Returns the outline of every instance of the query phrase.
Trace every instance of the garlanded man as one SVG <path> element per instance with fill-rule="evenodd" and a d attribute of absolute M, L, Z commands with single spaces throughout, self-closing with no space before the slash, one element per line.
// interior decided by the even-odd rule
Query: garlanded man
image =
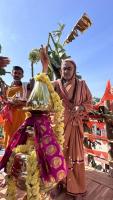
<path fill-rule="evenodd" d="M 64 134 L 65 138 L 64 145 L 64 154 L 68 168 L 67 178 L 63 182 L 66 188 L 67 198 L 73 199 L 77 199 L 80 195 L 82 199 L 86 192 L 85 177 L 84 155 L 83 144 L 83 121 L 82 121 L 87 114 L 92 108 L 92 96 L 88 87 L 85 81 L 83 80 L 79 80 L 76 75 L 76 66 L 75 62 L 71 59 L 66 59 L 62 61 L 61 66 L 61 79 L 52 82 L 56 91 L 59 95 L 62 101 L 63 101 L 63 105 L 65 109 L 64 114 Z M 47 71 L 49 62 L 47 53 L 42 47 L 41 52 L 41 59 L 45 74 Z"/>

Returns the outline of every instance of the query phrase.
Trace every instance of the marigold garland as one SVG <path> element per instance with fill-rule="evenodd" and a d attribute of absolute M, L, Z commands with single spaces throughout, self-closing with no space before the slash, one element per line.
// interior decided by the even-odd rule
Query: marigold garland
<path fill-rule="evenodd" d="M 46 84 L 51 95 L 52 100 L 54 107 L 54 123 L 53 121 L 54 126 L 53 128 L 57 139 L 62 148 L 63 148 L 64 140 L 64 125 L 63 120 L 64 108 L 62 104 L 62 101 L 59 96 L 55 91 L 53 86 L 49 78 L 45 73 L 41 73 L 41 74 L 36 75 L 35 79 L 36 81 L 40 81 Z"/>
<path fill-rule="evenodd" d="M 16 182 L 14 177 L 12 176 L 11 175 L 12 164 L 14 160 L 14 155 L 13 152 L 10 158 L 8 163 L 7 164 L 7 173 L 8 175 L 6 177 L 7 189 L 6 196 L 6 200 L 16 200 Z"/>
<path fill-rule="evenodd" d="M 16 200 L 16 181 L 14 177 L 12 175 L 11 177 L 11 172 L 12 166 L 14 159 L 14 155 L 18 153 L 24 153 L 28 154 L 27 161 L 27 175 L 26 179 L 27 195 L 27 200 L 41 200 L 40 191 L 40 182 L 39 169 L 38 167 L 36 154 L 35 150 L 32 150 L 31 152 L 32 147 L 29 146 L 29 141 L 28 144 L 24 145 L 20 145 L 14 149 L 12 154 L 7 165 L 7 174 L 8 172 L 7 179 L 7 194 L 6 199 L 9 200 Z"/>

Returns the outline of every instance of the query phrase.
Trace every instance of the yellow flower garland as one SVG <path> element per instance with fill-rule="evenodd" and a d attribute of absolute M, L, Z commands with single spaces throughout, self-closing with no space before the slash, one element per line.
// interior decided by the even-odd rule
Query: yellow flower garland
<path fill-rule="evenodd" d="M 46 84 L 51 95 L 52 100 L 54 107 L 54 126 L 53 128 L 57 139 L 63 150 L 64 138 L 64 125 L 63 121 L 64 107 L 62 105 L 62 101 L 59 96 L 55 91 L 53 86 L 49 78 L 45 73 L 41 73 L 41 74 L 36 75 L 35 79 L 36 81 L 40 81 Z"/>
<path fill-rule="evenodd" d="M 14 155 L 12 152 L 12 154 L 7 165 L 7 173 L 8 175 L 6 177 L 7 189 L 6 196 L 6 200 L 16 200 L 16 185 L 15 178 L 12 176 L 11 175 L 12 164 L 14 160 Z"/>
<path fill-rule="evenodd" d="M 27 192 L 27 200 L 41 200 L 40 189 L 40 174 L 39 169 L 37 163 L 36 151 L 34 150 L 33 150 L 28 157 L 27 162 L 27 176 L 26 180 Z"/>
<path fill-rule="evenodd" d="M 9 200 L 16 200 L 16 181 L 14 177 L 12 175 L 11 177 L 11 172 L 12 166 L 14 159 L 14 155 L 21 152 L 22 153 L 28 154 L 27 161 L 27 175 L 26 179 L 27 195 L 27 200 L 41 200 L 40 191 L 40 182 L 39 169 L 38 167 L 36 154 L 35 150 L 32 150 L 31 152 L 32 147 L 32 145 L 30 149 L 29 143 L 25 145 L 20 145 L 14 149 L 12 154 L 7 165 L 7 174 L 8 172 L 7 181 L 7 192 L 6 199 Z"/>
<path fill-rule="evenodd" d="M 16 181 L 14 177 L 12 176 L 11 175 L 11 171 L 15 153 L 26 153 L 28 154 L 27 161 L 27 176 L 26 180 L 27 192 L 27 200 L 40 200 L 44 198 L 41 196 L 40 187 L 41 183 L 40 178 L 40 172 L 37 163 L 36 153 L 34 149 L 33 151 L 33 143 L 28 140 L 26 145 L 21 145 L 19 146 L 14 149 L 12 154 L 7 165 L 7 174 L 8 172 L 7 181 L 7 186 L 8 184 L 7 191 L 7 195 L 6 199 L 9 200 L 16 200 Z M 62 105 L 62 101 L 61 101 L 59 96 L 54 90 L 54 88 L 46 74 L 42 73 L 38 75 L 37 75 L 35 79 L 37 81 L 41 81 L 46 84 L 51 95 L 52 101 L 54 105 L 54 123 L 53 121 L 54 126 L 53 128 L 57 139 L 62 148 L 63 148 L 64 138 L 64 128 L 63 117 L 64 109 Z"/>

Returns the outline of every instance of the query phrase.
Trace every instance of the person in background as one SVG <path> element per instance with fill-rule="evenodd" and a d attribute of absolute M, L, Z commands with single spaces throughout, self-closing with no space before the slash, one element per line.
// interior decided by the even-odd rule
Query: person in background
<path fill-rule="evenodd" d="M 19 66 L 14 66 L 12 71 L 13 83 L 12 81 L 11 86 L 8 87 L 6 91 L 6 103 L 2 111 L 2 115 L 4 119 L 3 134 L 4 132 L 4 145 L 6 148 L 12 135 L 24 121 L 26 116 L 25 113 L 26 112 L 22 109 L 25 104 L 24 101 L 20 101 L 20 99 L 26 96 L 25 92 L 26 94 L 27 90 L 25 89 L 25 85 L 24 88 L 21 81 L 22 77 L 23 79 L 24 73 L 23 69 Z"/>

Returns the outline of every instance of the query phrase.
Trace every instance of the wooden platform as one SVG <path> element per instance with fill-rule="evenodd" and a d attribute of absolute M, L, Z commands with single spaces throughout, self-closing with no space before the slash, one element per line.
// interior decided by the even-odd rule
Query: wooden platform
<path fill-rule="evenodd" d="M 87 187 L 88 194 L 87 195 L 87 200 L 113 200 L 113 178 L 110 177 L 106 174 L 102 172 L 96 171 L 94 169 L 88 168 L 86 170 Z"/>
<path fill-rule="evenodd" d="M 90 168 L 86 168 L 86 172 L 87 186 L 87 195 L 86 200 L 113 200 L 113 178 L 110 177 L 106 174 L 102 172 L 96 171 L 94 169 Z M 5 200 L 5 198 L 6 188 L 0 188 L 0 200 Z M 22 191 L 18 191 L 17 200 L 22 200 L 23 193 Z M 63 194 L 56 199 L 59 200 L 64 200 L 65 198 Z M 0 179 L 3 179 L 2 175 L 0 175 Z"/>

